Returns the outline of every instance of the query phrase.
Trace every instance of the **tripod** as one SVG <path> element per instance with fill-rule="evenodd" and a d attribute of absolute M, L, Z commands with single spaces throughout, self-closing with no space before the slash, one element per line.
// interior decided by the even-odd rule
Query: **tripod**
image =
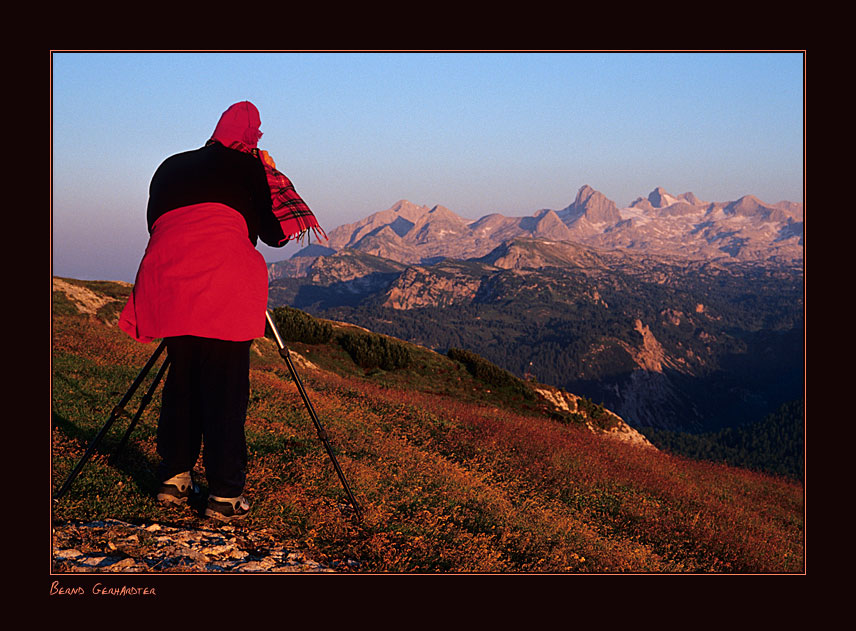
<path fill-rule="evenodd" d="M 83 456 L 53 498 L 56 503 L 68 490 L 86 463 L 92 456 L 97 446 L 117 419 L 125 413 L 125 407 L 141 384 L 163 351 L 166 347 L 166 342 L 162 341 L 138 375 L 127 392 L 113 409 L 106 423 L 92 440 Z M 164 360 L 153 382 L 142 398 L 138 409 L 110 461 L 114 464 L 150 400 L 169 363 L 168 355 Z"/>
<path fill-rule="evenodd" d="M 358 521 L 362 519 L 362 511 L 349 486 L 334 453 L 326 431 L 318 418 L 284 343 L 270 311 L 266 309 L 266 320 L 274 336 L 281 356 L 285 361 L 316 429 L 317 434 L 329 456 L 352 506 Z M 83 456 L 53 498 L 56 503 L 68 490 L 114 422 L 125 413 L 125 407 L 146 377 L 166 347 L 166 342 L 162 341 L 139 373 L 129 389 L 111 413 L 106 423 L 92 440 Z M 151 399 L 169 364 L 168 355 L 162 363 L 153 381 L 142 398 L 138 409 L 110 460 L 114 464 L 126 444 L 130 435 Z"/>
<path fill-rule="evenodd" d="M 362 521 L 362 511 L 349 487 L 339 464 L 332 449 L 327 433 L 317 416 L 300 378 L 294 366 L 288 349 L 284 343 L 270 310 L 266 310 L 266 318 L 269 326 L 274 335 L 280 356 L 284 359 L 306 407 L 313 422 L 318 436 L 329 456 L 352 506 L 358 521 Z"/>

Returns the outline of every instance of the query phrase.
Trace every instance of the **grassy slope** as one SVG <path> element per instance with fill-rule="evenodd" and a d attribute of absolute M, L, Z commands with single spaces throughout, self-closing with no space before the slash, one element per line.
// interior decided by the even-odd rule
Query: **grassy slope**
<path fill-rule="evenodd" d="M 256 342 L 251 375 L 252 390 L 247 426 L 250 461 L 247 493 L 255 508 L 243 527 L 264 530 L 322 560 L 358 558 L 363 572 L 800 572 L 804 570 L 804 487 L 778 478 L 712 464 L 695 462 L 617 443 L 487 392 L 454 361 L 423 350 L 407 373 L 364 372 L 336 345 L 290 345 L 323 370 L 298 367 L 310 397 L 337 450 L 339 461 L 366 514 L 363 523 L 355 524 L 340 507 L 348 502 L 293 383 L 271 340 Z M 155 347 L 138 344 L 97 317 L 79 316 L 62 296 L 56 296 L 53 322 L 52 489 L 57 490 Z M 121 419 L 53 512 L 54 521 L 111 517 L 131 522 L 154 519 L 175 524 L 197 525 L 194 512 L 161 508 L 150 498 L 154 491 L 156 395 L 117 465 L 106 461 L 128 423 Z"/>

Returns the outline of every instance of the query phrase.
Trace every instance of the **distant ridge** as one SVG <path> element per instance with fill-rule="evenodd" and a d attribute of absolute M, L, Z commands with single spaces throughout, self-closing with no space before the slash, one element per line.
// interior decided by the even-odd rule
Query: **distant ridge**
<path fill-rule="evenodd" d="M 447 258 L 462 259 L 485 257 L 505 242 L 520 238 L 572 242 L 607 250 L 624 250 L 646 254 L 676 256 L 699 260 L 799 263 L 803 255 L 803 204 L 789 201 L 767 204 L 751 194 L 726 202 L 705 202 L 689 191 L 675 196 L 660 186 L 622 209 L 600 192 L 586 184 L 579 189 L 573 202 L 562 210 L 541 209 L 528 216 L 508 217 L 495 212 L 471 221 L 442 206 L 422 206 L 403 200 L 360 221 L 340 226 L 330 232 L 326 250 L 314 245 L 297 253 L 294 257 L 327 256 L 348 248 L 406 264 L 427 264 Z"/>

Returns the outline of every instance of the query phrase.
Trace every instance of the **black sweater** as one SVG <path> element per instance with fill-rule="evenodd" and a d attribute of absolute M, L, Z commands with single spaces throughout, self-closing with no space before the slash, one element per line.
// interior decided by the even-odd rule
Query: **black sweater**
<path fill-rule="evenodd" d="M 279 223 L 273 215 L 270 192 L 262 163 L 258 157 L 214 143 L 198 149 L 176 154 L 166 159 L 157 169 L 150 184 L 147 218 L 149 233 L 157 219 L 170 210 L 204 202 L 215 202 L 224 204 L 239 212 L 246 221 L 249 240 L 255 245 L 259 237 L 267 245 L 278 247 L 283 235 Z"/>

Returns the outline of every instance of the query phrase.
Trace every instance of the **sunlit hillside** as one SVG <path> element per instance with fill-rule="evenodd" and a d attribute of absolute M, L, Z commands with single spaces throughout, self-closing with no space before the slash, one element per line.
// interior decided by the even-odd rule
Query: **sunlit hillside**
<path fill-rule="evenodd" d="M 248 495 L 254 510 L 237 528 L 262 532 L 342 571 L 402 573 L 800 573 L 804 571 L 804 489 L 801 484 L 768 475 L 681 458 L 619 440 L 606 433 L 608 423 L 591 423 L 598 406 L 586 406 L 573 413 L 558 411 L 522 381 L 496 379 L 500 373 L 472 369 L 465 362 L 346 325 L 317 321 L 317 337 L 289 343 L 307 392 L 334 445 L 337 459 L 364 513 L 358 522 L 275 343 L 266 337 L 253 343 L 251 374 L 251 398 L 246 429 L 249 448 Z M 114 325 L 129 289 L 127 285 L 64 280 L 75 289 L 54 290 L 52 326 L 52 490 L 60 487 L 156 347 L 133 342 Z M 53 504 L 53 523 L 113 518 L 132 523 L 157 521 L 192 528 L 206 521 L 190 509 L 163 509 L 154 501 L 158 391 L 116 462 L 109 461 L 129 420 L 120 419 L 64 496 Z M 197 478 L 205 483 L 201 460 Z"/>

